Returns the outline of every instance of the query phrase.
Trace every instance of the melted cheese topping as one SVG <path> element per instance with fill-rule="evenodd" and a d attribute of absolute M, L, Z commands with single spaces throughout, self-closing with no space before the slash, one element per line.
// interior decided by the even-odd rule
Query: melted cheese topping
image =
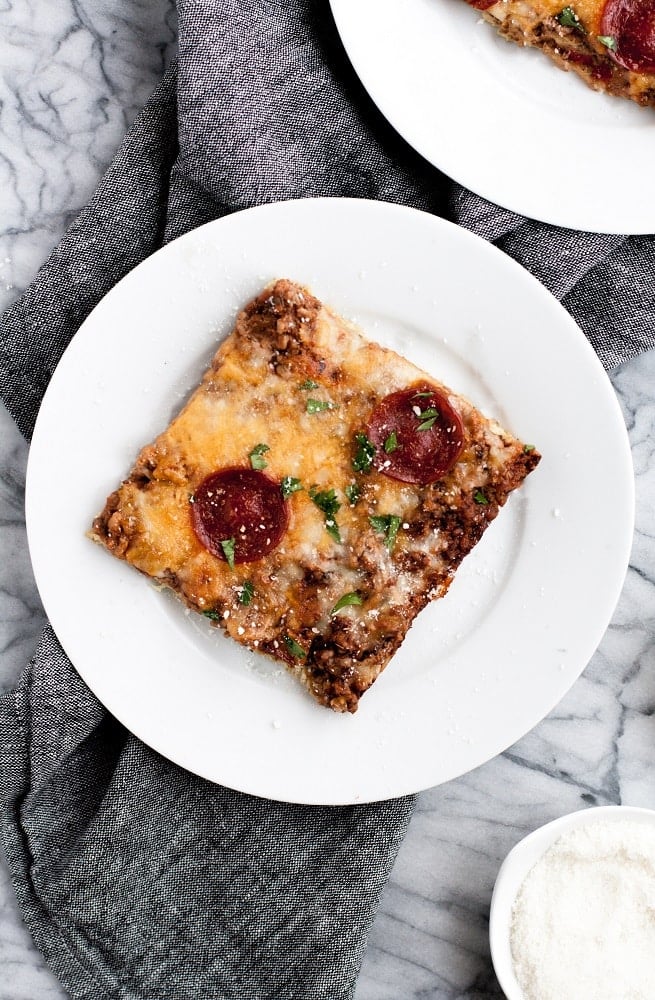
<path fill-rule="evenodd" d="M 521 0 L 500 0 L 489 9 L 498 20 L 504 20 L 509 10 L 512 16 L 533 20 L 536 13 L 540 17 L 557 17 L 565 7 L 571 6 L 590 32 L 598 33 L 604 7 L 604 0 L 576 0 L 572 3 L 568 3 L 563 0 L 538 0 L 538 3 Z"/>
<path fill-rule="evenodd" d="M 631 71 L 614 62 L 606 47 L 598 39 L 602 34 L 602 22 L 605 0 L 574 0 L 570 3 L 562 0 L 499 0 L 484 11 L 483 16 L 497 26 L 505 36 L 523 45 L 529 45 L 541 48 L 563 68 L 572 70 L 582 76 L 589 85 L 596 89 L 629 98 L 641 104 L 655 104 L 655 75 Z M 584 30 L 579 32 L 563 28 L 553 21 L 566 7 L 571 7 L 579 19 Z M 601 57 L 609 71 L 607 79 L 594 73 L 584 62 L 584 53 Z M 583 55 L 583 61 L 567 61 L 567 51 Z"/>
<path fill-rule="evenodd" d="M 270 350 L 230 337 L 218 353 L 211 373 L 155 446 L 160 466 L 171 476 L 171 465 L 186 469 L 186 493 L 165 480 L 138 494 L 135 500 L 143 528 L 142 542 L 131 550 L 128 558 L 150 575 L 158 576 L 164 568 L 177 573 L 191 554 L 201 556 L 204 551 L 191 531 L 188 509 L 189 495 L 206 476 L 220 468 L 249 464 L 248 455 L 257 444 L 265 443 L 270 450 L 264 456 L 267 474 L 280 481 L 289 475 L 300 480 L 305 489 L 290 496 L 290 525 L 281 546 L 302 562 L 323 562 L 336 557 L 334 540 L 325 529 L 325 514 L 311 501 L 307 489 L 336 490 L 342 505 L 336 517 L 344 546 L 351 544 L 368 525 L 369 509 L 410 518 L 419 501 L 416 489 L 374 473 L 370 503 L 365 507 L 352 507 L 345 498 L 345 488 L 354 481 L 351 443 L 356 430 L 363 430 L 371 409 L 370 401 L 426 377 L 424 373 L 393 352 L 364 340 L 359 333 L 347 328 L 326 310 L 318 317 L 314 342 L 318 351 L 329 351 L 331 368 L 347 371 L 347 381 L 303 391 L 301 374 L 282 378 L 270 361 Z M 315 413 L 307 413 L 308 398 L 331 403 L 335 408 Z M 223 562 L 214 559 L 216 572 L 225 577 L 231 572 Z M 289 573 L 288 565 L 279 571 L 285 576 Z"/>
<path fill-rule="evenodd" d="M 95 538 L 146 574 L 171 587 L 192 609 L 208 612 L 238 641 L 289 661 L 288 636 L 308 657 L 295 664 L 317 697 L 337 708 L 353 710 L 359 693 L 370 685 L 402 640 L 416 613 L 430 600 L 445 593 L 460 560 L 529 469 L 520 442 L 482 415 L 467 401 L 395 353 L 371 342 L 292 283 L 278 282 L 270 298 L 259 296 L 260 312 L 244 310 L 191 399 L 162 435 L 142 452 L 130 477 L 113 496 L 96 524 Z M 426 380 L 442 390 L 462 418 L 466 440 L 459 461 L 441 483 L 428 487 L 403 484 L 372 469 L 366 476 L 353 471 L 354 434 L 364 431 L 373 408 L 387 394 Z M 277 548 L 260 560 L 231 567 L 204 548 L 192 529 L 190 510 L 194 491 L 210 473 L 232 466 L 249 467 L 249 454 L 259 444 L 265 444 L 266 474 L 277 481 L 293 476 L 303 487 L 288 497 L 289 527 Z M 348 654 L 338 679 L 309 669 L 309 650 L 317 637 Z M 341 542 L 327 530 L 325 513 L 311 500 L 311 490 L 334 490 L 341 506 L 335 517 Z M 392 549 L 369 521 L 376 514 L 400 517 L 400 528 Z M 493 490 L 494 503 L 477 509 L 471 498 L 475 490 Z M 460 518 L 456 544 L 437 524 L 454 516 Z M 356 591 L 363 602 L 331 614 L 338 599 Z M 355 506 L 346 499 L 346 488 L 357 481 L 362 497 Z M 331 408 L 313 413 L 307 411 L 308 398 L 331 404 Z M 251 604 L 240 600 L 246 580 L 254 591 Z M 286 295 L 289 303 L 272 316 L 266 311 Z M 318 383 L 318 388 L 303 389 L 308 378 Z M 304 301 L 313 303 L 305 320 Z"/>

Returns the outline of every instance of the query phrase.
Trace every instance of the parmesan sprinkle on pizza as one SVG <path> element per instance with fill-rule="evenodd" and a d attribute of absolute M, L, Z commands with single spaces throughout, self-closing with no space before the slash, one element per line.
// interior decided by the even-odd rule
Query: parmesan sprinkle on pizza
<path fill-rule="evenodd" d="M 189 607 L 244 646 L 284 662 L 319 703 L 339 712 L 355 712 L 360 698 L 387 665 L 423 606 L 445 595 L 458 566 L 540 458 L 535 446 L 525 445 L 480 412 L 470 402 L 395 353 L 371 341 L 294 282 L 279 279 L 244 308 L 188 403 L 160 436 L 142 450 L 128 478 L 108 498 L 89 534 L 95 541 L 177 595 Z"/>

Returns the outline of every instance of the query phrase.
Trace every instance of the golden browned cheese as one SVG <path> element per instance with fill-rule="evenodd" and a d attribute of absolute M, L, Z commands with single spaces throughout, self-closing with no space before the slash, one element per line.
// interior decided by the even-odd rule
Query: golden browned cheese
<path fill-rule="evenodd" d="M 130 475 L 109 498 L 90 535 L 117 556 L 175 592 L 192 610 L 207 614 L 239 644 L 284 661 L 319 702 L 338 711 L 355 712 L 358 701 L 401 644 L 415 616 L 430 600 L 444 596 L 461 560 L 477 542 L 509 496 L 540 458 L 460 396 L 397 354 L 370 341 L 320 303 L 308 290 L 284 279 L 266 289 L 239 314 L 233 333 L 221 344 L 198 389 L 171 425 L 141 452 Z M 425 380 L 444 391 L 464 424 L 464 447 L 455 466 L 438 482 L 423 487 L 399 482 L 374 469 L 364 474 L 353 470 L 354 435 L 364 430 L 374 406 L 388 394 Z M 193 530 L 190 511 L 196 489 L 211 472 L 230 467 L 249 467 L 249 454 L 257 444 L 266 444 L 266 475 L 279 482 L 291 475 L 303 486 L 287 498 L 289 526 L 279 545 L 260 560 L 231 566 L 203 547 Z M 341 507 L 335 515 L 341 542 L 326 527 L 326 516 L 310 498 L 310 489 L 334 490 Z M 392 514 L 401 519 L 393 547 L 368 518 Z M 355 592 L 362 603 L 332 612 L 339 599 Z M 308 395 L 334 407 L 307 413 Z M 348 502 L 346 490 L 355 484 L 362 494 L 356 504 Z M 244 583 L 253 594 L 249 604 L 242 603 Z M 318 384 L 309 394 L 302 386 L 309 380 Z"/>
<path fill-rule="evenodd" d="M 571 3 L 560 0 L 499 0 L 480 13 L 505 37 L 516 43 L 540 48 L 562 69 L 575 71 L 594 90 L 630 99 L 643 106 L 655 106 L 655 74 L 634 72 L 620 65 L 599 38 L 603 37 L 601 22 L 605 0 L 575 0 Z M 563 10 L 573 11 L 579 23 L 575 25 L 559 23 Z"/>

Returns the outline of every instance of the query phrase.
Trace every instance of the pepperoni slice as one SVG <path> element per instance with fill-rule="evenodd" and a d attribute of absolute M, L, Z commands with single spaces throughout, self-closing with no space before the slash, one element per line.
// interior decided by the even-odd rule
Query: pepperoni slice
<path fill-rule="evenodd" d="M 200 543 L 217 557 L 227 561 L 227 555 L 221 542 L 234 541 L 234 563 L 252 562 L 263 558 L 278 545 L 288 526 L 288 510 L 280 489 L 280 485 L 261 471 L 240 467 L 230 467 L 210 474 L 196 490 L 191 508 L 192 527 Z"/>
<path fill-rule="evenodd" d="M 606 0 L 601 21 L 601 35 L 614 39 L 616 48 L 609 51 L 617 63 L 634 72 L 641 73 L 655 73 L 655 5 L 652 0 Z"/>
<path fill-rule="evenodd" d="M 453 467 L 463 448 L 464 436 L 462 421 L 445 396 L 431 385 L 424 383 L 391 394 L 382 399 L 371 415 L 367 429 L 367 435 L 376 448 L 373 464 L 381 472 L 394 479 L 410 483 L 424 485 L 437 481 Z"/>

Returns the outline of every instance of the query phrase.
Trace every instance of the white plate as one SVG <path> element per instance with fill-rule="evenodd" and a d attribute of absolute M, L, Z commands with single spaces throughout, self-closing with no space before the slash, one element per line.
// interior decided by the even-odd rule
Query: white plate
<path fill-rule="evenodd" d="M 198 229 L 156 253 L 119 283 L 84 322 L 53 376 L 37 421 L 28 465 L 27 512 L 30 548 L 40 592 L 56 633 L 80 674 L 99 698 L 131 731 L 164 755 L 208 779 L 265 797 L 309 803 L 348 803 L 396 796 L 452 779 L 508 747 L 551 709 L 583 669 L 607 627 L 626 569 L 633 525 L 633 476 L 625 426 L 614 392 L 592 349 L 570 317 L 536 280 L 488 243 L 438 218 L 394 205 L 353 200 L 311 200 L 275 204 L 244 211 Z M 448 596 L 422 612 L 398 655 L 363 699 L 356 716 L 339 716 L 319 706 L 270 659 L 251 656 L 84 536 L 106 496 L 129 470 L 140 447 L 162 430 L 199 378 L 219 339 L 228 332 L 238 309 L 267 282 L 282 275 L 307 284 L 326 302 L 469 397 L 543 452 L 544 459 L 465 562 Z"/>
<path fill-rule="evenodd" d="M 650 173 L 655 151 L 655 110 L 593 92 L 573 73 L 560 71 L 544 53 L 507 42 L 463 0 L 331 0 L 332 10 L 345 47 L 357 73 L 376 104 L 399 133 L 432 164 L 469 189 L 506 208 L 555 225 L 598 232 L 643 234 L 655 232 L 655 198 Z"/>

